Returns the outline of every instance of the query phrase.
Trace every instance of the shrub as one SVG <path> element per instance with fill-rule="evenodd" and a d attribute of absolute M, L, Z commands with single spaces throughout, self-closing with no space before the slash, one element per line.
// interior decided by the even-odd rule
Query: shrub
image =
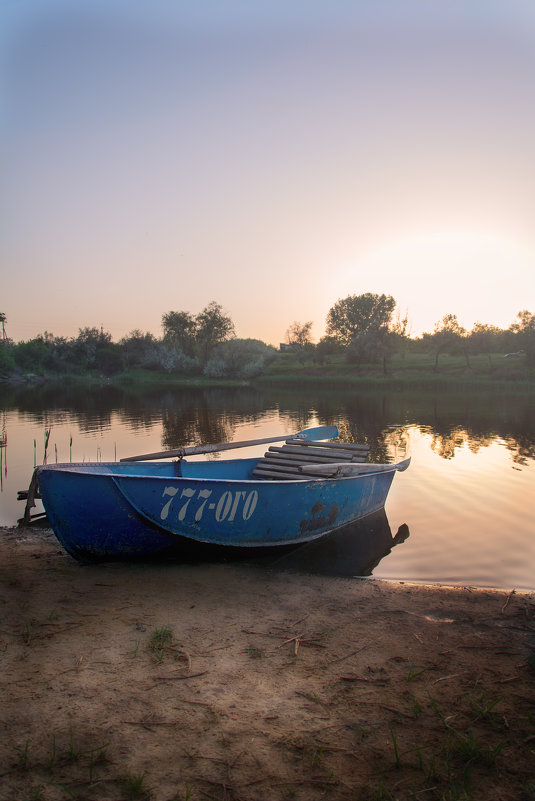
<path fill-rule="evenodd" d="M 249 379 L 261 375 L 265 370 L 267 366 L 276 356 L 276 350 L 257 339 L 233 339 L 218 345 L 204 368 L 203 375 L 212 378 L 228 378 Z"/>
<path fill-rule="evenodd" d="M 15 369 L 15 363 L 10 345 L 0 342 L 0 377 L 6 377 L 13 373 Z"/>
<path fill-rule="evenodd" d="M 163 370 L 169 373 L 173 372 L 184 373 L 195 373 L 199 371 L 198 360 L 188 356 L 179 348 L 171 344 L 155 343 L 152 347 L 148 348 L 141 362 L 141 366 L 155 370 Z"/>

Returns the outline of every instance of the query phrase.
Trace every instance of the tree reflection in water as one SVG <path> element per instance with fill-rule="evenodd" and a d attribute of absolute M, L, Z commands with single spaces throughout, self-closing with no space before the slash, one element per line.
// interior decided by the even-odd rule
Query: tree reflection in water
<path fill-rule="evenodd" d="M 415 458 L 405 478 L 396 480 L 386 507 L 397 527 L 406 517 L 411 530 L 410 546 L 391 550 L 409 531 L 402 527 L 394 537 L 386 525 L 373 524 L 371 537 L 369 519 L 345 540 L 343 532 L 298 551 L 291 557 L 305 569 L 326 569 L 352 575 L 377 574 L 431 580 L 533 588 L 533 569 L 531 557 L 532 522 L 525 499 L 533 495 L 533 466 L 535 458 L 535 420 L 532 395 L 528 393 L 388 392 L 324 390 L 288 390 L 246 387 L 207 389 L 133 385 L 91 387 L 46 385 L 19 388 L 0 386 L 0 404 L 5 422 L 5 447 L 1 448 L 0 481 L 3 525 L 13 525 L 22 513 L 16 494 L 30 483 L 37 443 L 37 462 L 41 460 L 44 430 L 52 429 L 48 456 L 53 460 L 57 443 L 60 462 L 72 460 L 111 459 L 130 454 L 280 434 L 318 425 L 338 425 L 341 440 L 370 444 L 370 459 L 375 462 L 403 459 L 411 443 Z M 451 469 L 462 454 L 462 470 Z M 507 547 L 502 544 L 502 531 L 508 530 Z"/>
<path fill-rule="evenodd" d="M 271 417 L 287 430 L 298 430 L 312 424 L 337 424 L 342 441 L 368 443 L 371 461 L 382 462 L 393 456 L 402 458 L 407 450 L 407 429 L 411 426 L 431 435 L 433 450 L 444 459 L 452 459 L 459 448 L 467 447 L 474 453 L 498 440 L 505 443 L 515 465 L 522 466 L 535 457 L 535 417 L 532 413 L 532 394 L 443 392 L 439 394 L 407 391 L 380 393 L 374 391 L 320 390 L 276 390 L 248 387 L 199 389 L 135 385 L 113 386 L 106 384 L 96 387 L 43 384 L 28 391 L 27 387 L 0 387 L 0 404 L 5 413 L 16 410 L 44 428 L 77 424 L 81 433 L 110 430 L 116 419 L 134 432 L 162 425 L 162 447 L 169 448 L 231 440 L 237 427 L 248 423 L 255 424 Z"/>
<path fill-rule="evenodd" d="M 279 404 L 302 403 L 301 396 L 306 395 L 308 407 L 316 408 L 320 424 L 338 424 L 341 440 L 352 442 L 364 442 L 370 445 L 370 460 L 378 462 L 386 461 L 389 456 L 403 457 L 407 448 L 407 430 L 414 427 L 432 436 L 432 450 L 445 459 L 452 459 L 459 448 L 468 447 L 474 454 L 499 440 L 505 443 L 515 464 L 524 465 L 526 460 L 535 458 L 535 417 L 532 413 L 533 397 L 530 393 L 467 392 L 463 393 L 445 391 L 441 393 L 403 391 L 384 393 L 370 391 L 357 393 L 342 391 L 317 392 L 310 396 L 303 393 L 278 393 L 277 398 Z"/>

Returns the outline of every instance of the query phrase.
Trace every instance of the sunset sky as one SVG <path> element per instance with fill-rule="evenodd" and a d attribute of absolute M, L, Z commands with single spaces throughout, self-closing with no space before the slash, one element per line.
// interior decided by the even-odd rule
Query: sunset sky
<path fill-rule="evenodd" d="M 535 312 L 535 3 L 531 0 L 442 0 L 242 0 L 123 0 L 3 0 L 0 9 L 0 108 L 1 170 L 0 225 L 1 310 L 7 315 L 7 334 L 18 341 L 45 331 L 72 337 L 83 326 L 103 326 L 117 340 L 135 328 L 161 335 L 161 315 L 171 309 L 197 313 L 214 299 L 233 317 L 237 335 L 279 344 L 291 322 L 313 320 L 313 339 L 323 336 L 327 311 L 341 297 L 369 292 L 393 294 L 403 315 L 407 310 L 414 335 L 430 330 L 443 315 L 453 312 L 468 329 L 478 320 L 507 328 L 522 308 Z"/>

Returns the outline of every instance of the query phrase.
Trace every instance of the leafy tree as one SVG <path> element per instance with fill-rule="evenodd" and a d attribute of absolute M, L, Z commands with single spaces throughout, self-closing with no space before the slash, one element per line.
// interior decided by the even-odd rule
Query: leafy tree
<path fill-rule="evenodd" d="M 408 310 L 402 318 L 399 309 L 394 320 L 390 325 L 390 329 L 396 336 L 401 337 L 407 339 L 410 337 L 410 323 L 408 315 Z"/>
<path fill-rule="evenodd" d="M 526 363 L 531 366 L 535 365 L 535 315 L 527 310 L 523 310 L 517 314 L 517 320 L 511 325 L 509 330 L 515 335 L 515 340 L 526 355 Z"/>
<path fill-rule="evenodd" d="M 197 321 L 189 312 L 183 311 L 170 311 L 162 316 L 162 323 L 164 334 L 164 342 L 178 347 L 182 352 L 190 357 L 194 357 L 195 353 L 196 337 L 198 328 Z"/>
<path fill-rule="evenodd" d="M 410 324 L 407 310 L 402 318 L 398 309 L 394 320 L 390 324 L 389 329 L 392 335 L 390 345 L 391 352 L 395 350 L 401 353 L 403 359 L 405 356 L 410 340 Z"/>
<path fill-rule="evenodd" d="M 45 339 L 41 334 L 29 340 L 17 343 L 13 350 L 13 354 L 16 365 L 23 370 L 39 373 L 47 368 L 49 361 L 50 353 L 50 349 Z"/>
<path fill-rule="evenodd" d="M 373 362 L 381 359 L 383 363 L 383 373 L 387 374 L 387 362 L 388 358 L 393 352 L 396 346 L 396 334 L 390 330 L 385 325 L 375 330 L 362 331 L 355 336 L 347 350 L 347 361 L 358 366 L 365 362 Z"/>
<path fill-rule="evenodd" d="M 102 328 L 90 327 L 80 328 L 78 335 L 73 343 L 73 354 L 80 367 L 99 370 L 107 374 L 117 372 L 120 368 L 117 355 L 119 346 L 113 344 L 111 334 Z"/>
<path fill-rule="evenodd" d="M 104 331 L 103 326 L 99 329 L 95 327 L 85 327 L 79 329 L 79 333 L 75 341 L 80 344 L 88 344 L 93 345 L 96 347 L 109 344 L 112 340 L 112 335 L 108 332 Z"/>
<path fill-rule="evenodd" d="M 311 343 L 311 331 L 313 322 L 309 321 L 305 323 L 294 321 L 289 327 L 286 332 L 286 340 L 288 344 L 303 347 Z"/>
<path fill-rule="evenodd" d="M 384 327 L 388 328 L 396 303 L 393 297 L 382 294 L 365 293 L 361 295 L 353 295 L 337 301 L 329 311 L 327 317 L 327 334 L 332 337 L 343 346 L 348 347 L 357 335 L 375 332 Z"/>
<path fill-rule="evenodd" d="M 7 338 L 5 330 L 5 323 L 7 322 L 7 318 L 5 314 L 0 312 L 0 321 L 2 325 L 2 338 L 0 341 L 0 376 L 4 377 L 7 376 L 15 370 L 15 363 L 11 341 Z"/>
<path fill-rule="evenodd" d="M 234 325 L 232 320 L 229 315 L 224 314 L 222 306 L 213 301 L 200 312 L 195 319 L 196 325 L 196 339 L 199 353 L 202 363 L 206 363 L 216 345 L 229 339 L 234 335 Z"/>
<path fill-rule="evenodd" d="M 480 322 L 476 322 L 473 328 L 468 335 L 468 347 L 471 353 L 476 354 L 487 354 L 489 365 L 492 365 L 491 352 L 498 350 L 500 338 L 503 336 L 503 331 L 494 325 L 484 324 Z"/>
<path fill-rule="evenodd" d="M 437 371 L 439 358 L 440 354 L 444 352 L 452 353 L 456 351 L 461 350 L 464 354 L 466 359 L 467 367 L 470 367 L 466 336 L 467 332 L 459 323 L 455 314 L 446 314 L 441 321 L 435 323 L 434 332 L 431 338 L 435 352 L 435 360 L 434 371 Z"/>
<path fill-rule="evenodd" d="M 294 321 L 289 327 L 286 332 L 286 340 L 288 345 L 290 345 L 300 363 L 303 364 L 308 356 L 313 355 L 314 349 L 311 340 L 311 331 L 313 322 L 309 321 L 305 323 Z"/>
<path fill-rule="evenodd" d="M 64 337 L 57 337 L 46 331 L 27 341 L 22 341 L 10 346 L 15 364 L 22 369 L 37 373 L 42 373 L 47 371 L 64 372 L 72 368 L 74 361 L 72 340 L 68 340 Z"/>
<path fill-rule="evenodd" d="M 13 373 L 16 366 L 12 347 L 10 347 L 6 344 L 0 344 L 0 377 L 6 377 Z"/>
<path fill-rule="evenodd" d="M 156 345 L 156 339 L 150 332 L 144 333 L 138 329 L 134 329 L 125 337 L 120 340 L 119 344 L 123 351 L 125 363 L 130 366 L 141 365 L 148 352 Z"/>
<path fill-rule="evenodd" d="M 123 355 L 122 348 L 116 343 L 110 342 L 109 344 L 97 350 L 96 362 L 95 366 L 98 371 L 104 375 L 110 376 L 120 372 L 123 368 Z"/>
<path fill-rule="evenodd" d="M 316 362 L 322 366 L 325 362 L 327 356 L 339 353 L 342 351 L 342 347 L 338 341 L 332 336 L 323 336 L 316 345 L 314 357 Z"/>
<path fill-rule="evenodd" d="M 162 322 L 164 333 L 164 344 L 178 349 L 189 358 L 199 357 L 202 363 L 206 363 L 216 345 L 227 340 L 234 335 L 234 325 L 231 318 L 223 312 L 222 306 L 213 301 L 195 317 L 184 311 L 172 311 L 163 315 Z"/>
<path fill-rule="evenodd" d="M 56 372 L 65 372 L 71 369 L 73 363 L 74 341 L 65 337 L 57 337 L 46 331 L 42 336 L 49 350 L 49 356 L 47 362 L 47 367 Z"/>

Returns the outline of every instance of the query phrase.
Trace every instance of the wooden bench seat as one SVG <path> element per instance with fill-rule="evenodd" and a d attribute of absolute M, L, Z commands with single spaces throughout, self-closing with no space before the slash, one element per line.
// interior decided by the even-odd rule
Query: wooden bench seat
<path fill-rule="evenodd" d="M 369 446 L 352 443 L 317 442 L 306 440 L 288 439 L 283 446 L 271 446 L 262 459 L 258 462 L 253 471 L 253 477 L 269 480 L 302 480 L 319 479 L 318 475 L 311 472 L 307 474 L 307 465 L 313 465 L 331 463 L 352 462 L 365 463 L 368 457 Z"/>

